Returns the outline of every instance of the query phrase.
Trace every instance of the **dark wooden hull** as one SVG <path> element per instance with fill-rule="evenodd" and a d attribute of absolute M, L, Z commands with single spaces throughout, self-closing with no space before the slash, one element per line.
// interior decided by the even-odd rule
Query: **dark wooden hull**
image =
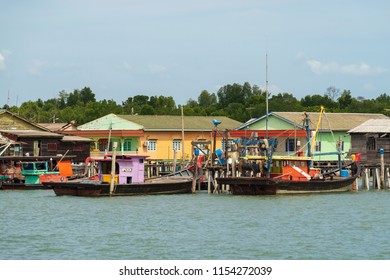
<path fill-rule="evenodd" d="M 278 184 L 273 180 L 267 180 L 267 178 L 257 177 L 221 177 L 216 179 L 219 184 L 226 184 L 230 186 L 230 190 L 232 194 L 237 195 L 276 195 L 278 188 Z"/>
<path fill-rule="evenodd" d="M 231 193 L 234 195 L 265 195 L 288 194 L 299 194 L 322 193 L 344 192 L 352 190 L 355 183 L 356 177 L 340 177 L 331 179 L 323 180 L 297 181 L 282 180 L 278 179 L 261 177 L 222 177 L 216 179 L 219 184 L 225 184 L 230 186 Z"/>
<path fill-rule="evenodd" d="M 6 182 L 2 182 L 0 186 L 0 189 L 3 190 L 46 190 L 51 189 L 51 188 L 42 184 L 30 184 L 18 183 Z"/>
<path fill-rule="evenodd" d="M 192 193 L 192 179 L 183 179 L 169 180 L 154 180 L 143 183 L 135 184 L 119 184 L 115 185 L 114 190 L 111 196 L 122 196 L 145 195 L 170 194 Z M 44 184 L 53 189 L 53 190 L 57 196 L 69 195 L 72 196 L 110 196 L 110 186 L 108 183 L 90 182 L 68 182 L 64 183 L 58 182 L 48 182 Z"/>

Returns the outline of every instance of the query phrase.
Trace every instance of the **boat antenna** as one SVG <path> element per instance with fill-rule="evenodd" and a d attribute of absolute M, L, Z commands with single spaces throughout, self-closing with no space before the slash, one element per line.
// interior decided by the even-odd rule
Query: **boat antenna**
<path fill-rule="evenodd" d="M 268 55 L 266 52 L 266 85 L 265 89 L 266 93 L 266 139 L 268 139 Z"/>

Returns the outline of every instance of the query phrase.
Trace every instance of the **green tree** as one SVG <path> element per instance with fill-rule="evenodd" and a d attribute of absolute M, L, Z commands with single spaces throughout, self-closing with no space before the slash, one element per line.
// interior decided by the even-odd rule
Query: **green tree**
<path fill-rule="evenodd" d="M 302 106 L 306 108 L 323 106 L 327 109 L 333 108 L 336 107 L 336 103 L 327 95 L 322 96 L 318 94 L 313 94 L 315 95 L 308 95 L 301 99 L 300 102 Z"/>
<path fill-rule="evenodd" d="M 343 110 L 347 108 L 351 105 L 352 101 L 352 99 L 351 92 L 348 90 L 344 90 L 340 97 L 338 99 L 339 107 L 342 111 Z"/>
<path fill-rule="evenodd" d="M 325 96 L 328 96 L 331 100 L 336 101 L 337 99 L 340 95 L 340 89 L 339 89 L 334 86 L 331 86 L 326 89 Z"/>
<path fill-rule="evenodd" d="M 146 104 L 147 105 L 142 106 L 141 113 L 141 115 L 154 115 L 156 114 L 154 109 L 155 108 L 150 105 Z"/>
<path fill-rule="evenodd" d="M 217 104 L 217 98 L 215 94 L 210 94 L 207 90 L 203 90 L 199 96 L 198 98 L 198 102 L 199 106 L 204 107 L 208 107 Z"/>
<path fill-rule="evenodd" d="M 279 94 L 272 96 L 269 100 L 269 111 L 281 111 L 285 112 L 294 111 L 292 112 L 302 111 L 303 109 L 299 101 L 291 94 L 287 93 L 283 93 L 283 94 L 279 93 Z"/>
<path fill-rule="evenodd" d="M 81 102 L 83 102 L 85 104 L 89 102 L 96 102 L 95 94 L 92 91 L 89 87 L 84 87 L 79 93 L 80 98 Z"/>
<path fill-rule="evenodd" d="M 239 84 L 235 83 L 232 85 L 228 84 L 220 88 L 217 93 L 219 104 L 222 108 L 226 107 L 231 103 L 241 103 L 245 102 L 246 98 L 245 93 L 243 90 L 243 87 Z"/>

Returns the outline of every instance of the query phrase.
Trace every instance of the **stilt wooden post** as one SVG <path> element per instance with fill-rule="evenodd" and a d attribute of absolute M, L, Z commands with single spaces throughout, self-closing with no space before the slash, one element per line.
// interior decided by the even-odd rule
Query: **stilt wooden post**
<path fill-rule="evenodd" d="M 386 168 L 386 173 L 387 183 L 387 187 L 390 188 L 390 179 L 389 168 Z"/>
<path fill-rule="evenodd" d="M 110 186 L 110 196 L 112 195 L 114 191 L 115 180 L 115 176 L 116 170 L 115 172 L 116 162 L 116 156 L 117 146 L 117 142 L 114 142 L 113 145 L 112 149 L 113 149 L 112 159 L 111 166 Z"/>
<path fill-rule="evenodd" d="M 213 178 L 213 172 L 209 170 L 208 175 L 208 194 L 212 193 L 211 192 L 211 185 Z"/>
<path fill-rule="evenodd" d="M 371 189 L 370 188 L 370 183 L 369 179 L 370 175 L 370 170 L 367 168 L 365 168 L 364 171 L 364 183 L 367 190 Z"/>
<path fill-rule="evenodd" d="M 176 170 L 177 160 L 177 152 L 176 147 L 173 152 L 174 157 L 173 160 L 173 172 L 177 171 Z"/>
<path fill-rule="evenodd" d="M 194 167 L 194 171 L 192 185 L 192 192 L 195 193 L 197 183 L 198 171 L 198 162 L 199 152 L 197 149 L 195 152 Z"/>
<path fill-rule="evenodd" d="M 377 189 L 380 189 L 381 187 L 380 172 L 381 171 L 377 168 L 375 168 L 375 178 Z"/>
<path fill-rule="evenodd" d="M 381 184 L 382 188 L 385 188 L 385 172 L 384 155 L 384 150 L 382 147 L 380 150 L 380 155 L 381 163 L 380 167 L 381 171 Z"/>

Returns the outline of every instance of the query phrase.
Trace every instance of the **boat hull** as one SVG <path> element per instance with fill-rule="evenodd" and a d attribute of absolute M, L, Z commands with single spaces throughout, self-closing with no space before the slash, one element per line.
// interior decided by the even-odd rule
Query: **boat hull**
<path fill-rule="evenodd" d="M 288 194 L 300 194 L 323 193 L 346 192 L 352 190 L 356 182 L 356 177 L 337 178 L 324 180 L 294 181 L 274 179 L 275 178 L 253 177 L 226 177 L 217 179 L 218 184 L 224 184 L 229 185 L 232 195 L 265 195 Z"/>
<path fill-rule="evenodd" d="M 221 177 L 217 179 L 218 184 L 226 184 L 230 186 L 230 190 L 233 195 L 275 195 L 278 190 L 278 184 L 273 180 L 267 180 L 267 178 L 257 177 Z"/>
<path fill-rule="evenodd" d="M 47 190 L 51 188 L 47 186 L 46 186 L 42 184 L 31 184 L 19 183 L 15 183 L 9 182 L 11 183 L 6 182 L 2 182 L 0 186 L 0 189 L 3 190 Z"/>
<path fill-rule="evenodd" d="M 108 183 L 92 182 L 85 183 L 83 182 L 74 182 L 76 183 L 69 182 L 65 183 L 57 182 L 48 182 L 44 184 L 53 189 L 53 190 L 57 196 L 69 195 L 72 196 L 122 196 L 145 195 L 170 194 L 192 193 L 192 180 L 187 180 L 184 179 L 180 180 L 167 180 L 153 181 L 135 184 L 116 184 L 112 194 L 110 194 L 110 186 Z"/>

